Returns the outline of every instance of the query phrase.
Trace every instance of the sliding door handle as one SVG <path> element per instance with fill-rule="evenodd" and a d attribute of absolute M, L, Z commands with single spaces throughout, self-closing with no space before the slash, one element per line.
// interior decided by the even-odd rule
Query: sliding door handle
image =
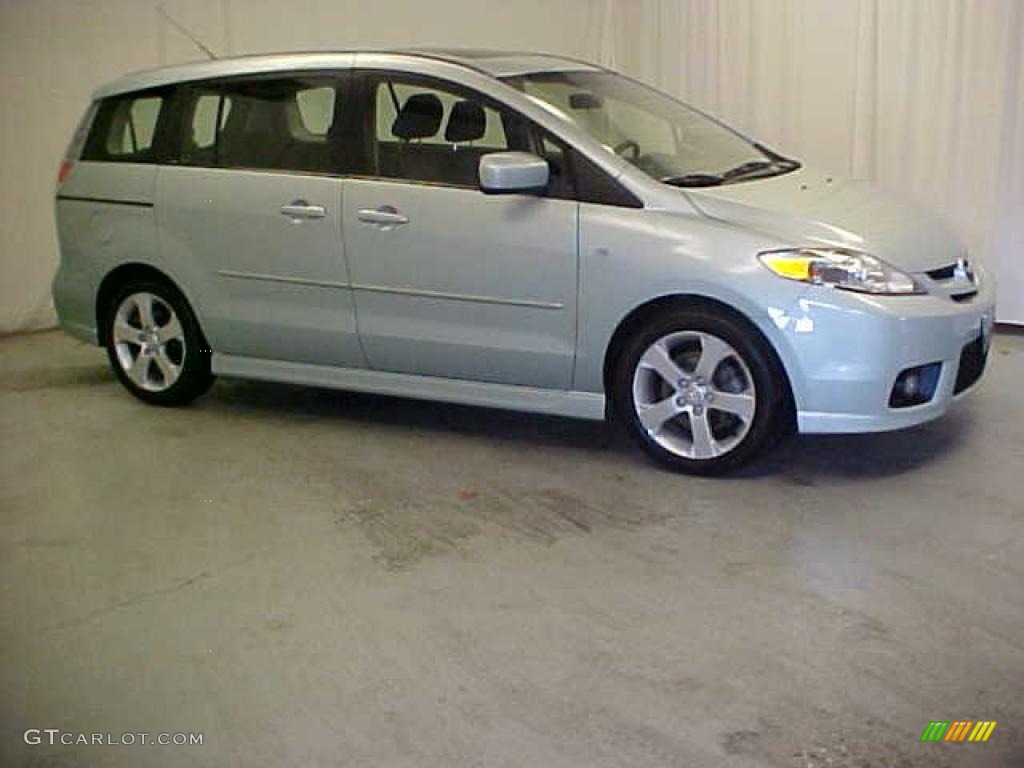
<path fill-rule="evenodd" d="M 360 209 L 358 212 L 358 219 L 365 223 L 380 225 L 382 228 L 386 228 L 401 225 L 408 223 L 409 218 L 400 213 L 395 207 L 385 205 L 375 209 Z"/>
<path fill-rule="evenodd" d="M 281 214 L 288 216 L 294 220 L 324 218 L 326 214 L 326 210 L 323 206 L 311 205 L 304 200 L 298 199 L 289 204 L 282 206 L 280 210 Z"/>

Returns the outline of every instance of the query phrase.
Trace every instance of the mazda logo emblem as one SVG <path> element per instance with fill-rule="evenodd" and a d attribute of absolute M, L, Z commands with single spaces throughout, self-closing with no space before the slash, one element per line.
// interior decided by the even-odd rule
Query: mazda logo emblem
<path fill-rule="evenodd" d="M 960 257 L 957 262 L 955 267 L 954 274 L 957 280 L 974 282 L 974 273 L 969 261 L 966 257 Z"/>

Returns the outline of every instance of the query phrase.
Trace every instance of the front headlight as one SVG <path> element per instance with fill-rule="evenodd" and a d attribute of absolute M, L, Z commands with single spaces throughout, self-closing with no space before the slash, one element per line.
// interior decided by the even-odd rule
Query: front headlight
<path fill-rule="evenodd" d="M 906 295 L 926 293 L 911 276 L 866 253 L 842 248 L 815 248 L 811 247 L 761 252 L 758 257 L 762 264 L 779 276 L 808 283 L 873 294 Z"/>

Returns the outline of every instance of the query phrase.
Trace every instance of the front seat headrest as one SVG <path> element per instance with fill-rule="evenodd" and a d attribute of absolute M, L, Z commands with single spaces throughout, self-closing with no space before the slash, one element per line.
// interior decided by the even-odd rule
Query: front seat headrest
<path fill-rule="evenodd" d="M 406 141 L 416 139 L 428 138 L 436 135 L 440 127 L 443 112 L 443 108 L 440 98 L 434 93 L 417 93 L 408 97 L 402 106 L 392 126 L 392 135 Z"/>
<path fill-rule="evenodd" d="M 483 107 L 475 101 L 463 100 L 454 104 L 445 131 L 445 140 L 452 143 L 476 141 L 484 137 L 486 126 L 486 115 Z"/>

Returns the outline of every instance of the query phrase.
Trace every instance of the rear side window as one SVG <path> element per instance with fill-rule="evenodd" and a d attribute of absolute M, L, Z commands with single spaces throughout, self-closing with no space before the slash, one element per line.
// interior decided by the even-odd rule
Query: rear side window
<path fill-rule="evenodd" d="M 160 162 L 166 159 L 160 139 L 167 112 L 168 92 L 145 92 L 106 99 L 100 104 L 82 155 L 82 160 L 116 162 L 138 162 L 145 163 Z"/>
<path fill-rule="evenodd" d="M 216 146 L 218 139 L 218 134 L 223 128 L 232 106 L 232 100 L 217 91 L 197 90 L 191 92 L 190 105 L 182 142 L 181 162 L 191 165 L 217 165 Z"/>
<path fill-rule="evenodd" d="M 314 136 L 325 137 L 333 123 L 335 111 L 335 101 L 336 93 L 335 88 L 327 86 L 301 89 L 296 92 L 295 97 L 302 129 L 308 134 Z"/>
<path fill-rule="evenodd" d="M 180 158 L 183 164 L 225 168 L 291 171 L 318 173 L 336 173 L 340 166 L 333 130 L 337 117 L 337 84 L 330 77 L 289 77 L 231 81 L 219 84 L 187 87 L 184 102 Z"/>
<path fill-rule="evenodd" d="M 229 113 L 231 104 L 228 98 L 223 105 L 223 111 L 219 113 L 222 108 L 220 95 L 215 93 L 200 94 L 195 103 L 191 124 L 190 146 L 199 149 L 211 149 L 216 142 L 218 129 L 223 128 L 223 122 Z"/>

